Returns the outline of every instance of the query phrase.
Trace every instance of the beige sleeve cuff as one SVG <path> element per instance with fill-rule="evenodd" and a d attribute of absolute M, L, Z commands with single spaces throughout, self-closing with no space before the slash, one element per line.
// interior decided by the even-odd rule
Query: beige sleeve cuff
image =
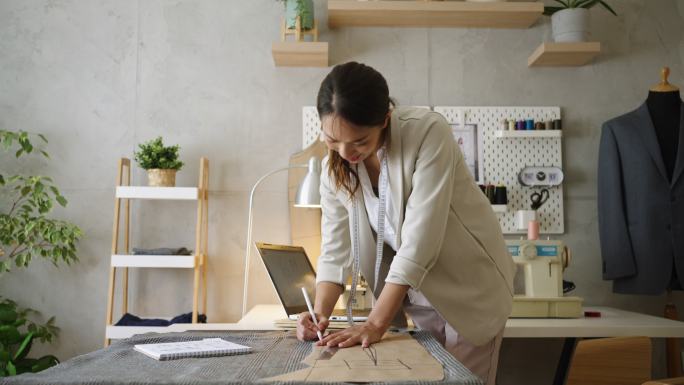
<path fill-rule="evenodd" d="M 414 289 L 419 290 L 423 280 L 427 274 L 428 270 L 408 259 L 399 256 L 395 256 L 392 262 L 385 282 L 403 285 L 408 285 Z"/>

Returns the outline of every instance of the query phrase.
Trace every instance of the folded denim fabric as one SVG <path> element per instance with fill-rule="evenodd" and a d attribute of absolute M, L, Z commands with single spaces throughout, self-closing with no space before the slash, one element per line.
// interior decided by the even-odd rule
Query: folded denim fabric
<path fill-rule="evenodd" d="M 192 312 L 188 312 L 177 316 L 169 320 L 148 318 L 150 319 L 144 319 L 129 313 L 124 314 L 121 318 L 114 326 L 168 326 L 177 323 L 192 323 Z M 203 314 L 198 314 L 198 323 L 206 323 L 207 317 Z"/>

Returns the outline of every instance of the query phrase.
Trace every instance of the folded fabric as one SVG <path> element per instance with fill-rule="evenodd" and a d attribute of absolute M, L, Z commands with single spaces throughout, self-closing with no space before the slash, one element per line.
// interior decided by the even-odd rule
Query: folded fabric
<path fill-rule="evenodd" d="M 135 246 L 132 250 L 134 255 L 192 255 L 192 251 L 184 247 L 176 248 L 164 248 L 166 247 L 158 248 L 147 249 L 141 248 L 135 248 Z"/>
<path fill-rule="evenodd" d="M 114 326 L 168 326 L 175 323 L 192 323 L 192 312 L 188 312 L 177 316 L 170 320 L 160 319 L 144 319 L 129 313 L 124 314 L 121 318 Z M 198 314 L 198 323 L 206 323 L 207 321 L 206 315 L 202 314 Z"/>

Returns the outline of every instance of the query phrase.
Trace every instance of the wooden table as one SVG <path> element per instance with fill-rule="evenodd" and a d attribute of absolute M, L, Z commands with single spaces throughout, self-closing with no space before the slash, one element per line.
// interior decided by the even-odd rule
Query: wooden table
<path fill-rule="evenodd" d="M 585 307 L 584 311 L 600 312 L 600 317 L 587 317 L 575 319 L 549 319 L 545 318 L 529 319 L 516 318 L 507 320 L 504 332 L 504 338 L 564 338 L 564 344 L 555 373 L 554 384 L 561 385 L 565 383 L 571 359 L 579 339 L 583 338 L 645 336 L 652 338 L 684 338 L 684 322 L 608 307 Z M 265 327 L 270 322 L 272 327 L 273 320 L 287 318 L 282 305 L 257 305 L 248 312 L 237 324 L 243 326 L 252 325 Z"/>

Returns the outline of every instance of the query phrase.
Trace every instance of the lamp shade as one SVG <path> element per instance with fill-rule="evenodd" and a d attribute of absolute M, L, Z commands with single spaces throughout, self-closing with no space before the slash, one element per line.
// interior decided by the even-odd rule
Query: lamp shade
<path fill-rule="evenodd" d="M 296 207 L 308 207 L 312 208 L 316 207 L 320 207 L 320 177 L 321 169 L 319 161 L 316 157 L 310 157 L 308 164 L 308 171 L 299 186 L 296 195 L 294 205 Z"/>

